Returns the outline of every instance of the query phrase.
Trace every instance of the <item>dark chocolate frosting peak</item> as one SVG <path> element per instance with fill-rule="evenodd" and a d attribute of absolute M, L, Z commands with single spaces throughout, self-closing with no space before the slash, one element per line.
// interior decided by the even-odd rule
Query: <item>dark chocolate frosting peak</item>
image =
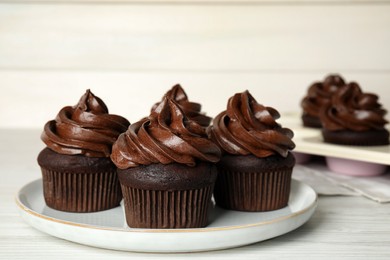
<path fill-rule="evenodd" d="M 194 121 L 201 125 L 201 126 L 206 127 L 210 124 L 211 120 L 211 118 L 207 116 L 203 113 L 201 111 L 201 106 L 199 103 L 191 102 L 189 101 L 187 96 L 183 88 L 178 84 L 177 84 L 171 88 L 164 96 L 163 99 L 166 97 L 175 101 L 183 111 L 185 114 L 189 119 Z M 156 103 L 152 108 L 152 111 L 157 107 L 160 103 Z"/>
<path fill-rule="evenodd" d="M 204 127 L 193 121 L 188 119 L 177 102 L 169 98 L 165 97 L 161 103 L 153 110 L 148 118 L 145 118 L 131 125 L 126 132 L 120 135 L 114 145 L 111 158 L 118 168 L 125 169 L 142 165 L 149 165 L 155 163 L 160 163 L 165 164 L 176 163 L 185 164 L 189 166 L 195 166 L 197 161 L 216 162 L 220 160 L 221 152 L 217 145 L 208 139 Z"/>
<path fill-rule="evenodd" d="M 378 96 L 371 93 L 363 93 L 361 89 L 357 83 L 351 82 L 334 93 L 331 102 L 322 109 L 320 114 L 320 118 L 325 129 L 333 131 L 343 130 L 362 131 L 377 129 L 383 129 L 387 122 L 384 118 L 386 111 L 378 101 Z"/>
<path fill-rule="evenodd" d="M 209 137 L 224 151 L 229 154 L 244 155 L 252 154 L 261 158 L 276 154 L 286 157 L 289 151 L 296 147 L 292 141 L 293 133 L 290 129 L 281 127 L 275 120 L 280 117 L 279 113 L 274 109 L 270 107 L 266 107 L 258 103 L 248 91 L 236 94 L 228 100 L 227 110 L 222 112 L 214 118 L 213 125 L 208 128 Z"/>
<path fill-rule="evenodd" d="M 69 154 L 67 155 L 82 154 L 91 157 L 109 157 L 111 152 L 111 148 L 119 134 L 125 131 L 130 123 L 123 117 L 116 115 L 109 114 L 107 107 L 101 99 L 93 95 L 94 94 L 88 89 L 76 106 L 67 106 L 61 109 L 55 119 L 46 123 L 41 138 L 49 148 L 60 154 Z"/>
<path fill-rule="evenodd" d="M 303 99 L 301 103 L 303 110 L 304 114 L 307 114 L 311 116 L 318 117 L 321 107 L 325 104 L 329 103 L 331 97 L 333 93 L 346 84 L 343 78 L 336 74 L 331 74 L 325 78 L 323 82 L 316 82 L 309 87 L 307 94 Z"/>

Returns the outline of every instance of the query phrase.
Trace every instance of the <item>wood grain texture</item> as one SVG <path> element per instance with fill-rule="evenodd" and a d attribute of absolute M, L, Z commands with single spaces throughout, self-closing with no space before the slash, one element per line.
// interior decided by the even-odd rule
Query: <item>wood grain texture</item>
<path fill-rule="evenodd" d="M 0 129 L 0 172 L 4 175 L 0 185 L 0 259 L 30 259 L 130 259 L 260 259 L 300 259 L 304 258 L 313 259 L 344 259 L 348 258 L 359 259 L 390 259 L 390 253 L 388 247 L 390 240 L 390 204 L 379 204 L 362 197 L 320 196 L 318 207 L 314 215 L 305 225 L 290 233 L 276 238 L 251 245 L 233 249 L 210 252 L 187 254 L 147 254 L 127 252 L 120 252 L 84 246 L 53 237 L 36 230 L 29 226 L 19 217 L 14 200 L 15 194 L 25 183 L 41 177 L 36 158 L 43 145 L 39 138 L 40 130 L 8 130 Z"/>
<path fill-rule="evenodd" d="M 62 107 L 69 105 L 75 105 L 88 87 L 93 93 L 104 100 L 110 112 L 124 116 L 132 123 L 148 115 L 153 104 L 161 99 L 164 93 L 176 83 L 182 84 L 190 100 L 201 103 L 203 111 L 210 116 L 215 116 L 226 108 L 228 98 L 234 94 L 248 89 L 259 102 L 265 105 L 274 107 L 281 112 L 301 112 L 300 101 L 306 93 L 308 87 L 312 82 L 323 79 L 327 72 L 299 73 L 253 73 L 237 72 L 233 73 L 183 72 L 143 72 L 71 71 L 20 71 L 0 71 L 0 87 L 2 92 L 0 96 L 0 127 L 14 128 L 19 127 L 27 128 L 29 127 L 42 128 L 47 121 L 53 119 Z M 390 74 L 382 73 L 366 73 L 347 72 L 342 73 L 347 81 L 356 81 L 360 83 L 364 91 L 377 93 L 380 97 L 380 101 L 386 108 L 390 110 L 390 91 L 388 87 L 390 80 Z"/>
<path fill-rule="evenodd" d="M 310 83 L 322 79 L 326 74 L 334 72 L 342 73 L 348 81 L 358 81 L 365 91 L 377 93 L 386 108 L 390 102 L 390 94 L 387 86 L 390 78 L 390 29 L 390 2 L 370 2 L 306 1 L 291 1 L 272 3 L 265 1 L 240 3 L 236 1 L 180 4 L 174 1 L 161 1 L 144 4 L 132 1 L 114 4 L 84 1 L 62 2 L 50 1 L 0 3 L 0 127 L 40 127 L 55 115 L 62 106 L 74 104 L 86 89 L 90 88 L 107 103 L 111 112 L 124 115 L 132 122 L 148 114 L 151 105 L 159 99 L 174 84 L 181 83 L 192 100 L 202 103 L 204 111 L 209 115 L 214 116 L 225 108 L 228 97 L 246 89 L 250 90 L 260 103 L 274 107 L 282 112 L 300 110 L 299 103 Z"/>
<path fill-rule="evenodd" d="M 139 4 L 135 5 L 79 4 L 11 4 L 3 3 L 0 8 L 0 69 L 33 69 L 48 70 L 59 69 L 82 70 L 100 69 L 117 70 L 150 70 L 251 71 L 313 71 L 324 70 L 385 71 L 390 72 L 390 53 L 386 50 L 390 43 L 390 15 L 390 4 L 354 5 L 222 5 Z"/>

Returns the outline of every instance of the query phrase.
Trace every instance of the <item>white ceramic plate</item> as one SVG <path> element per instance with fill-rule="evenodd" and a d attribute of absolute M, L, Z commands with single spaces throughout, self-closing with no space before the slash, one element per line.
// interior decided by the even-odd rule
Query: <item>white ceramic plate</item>
<path fill-rule="evenodd" d="M 190 252 L 215 250 L 235 247 L 254 243 L 284 234 L 297 228 L 306 222 L 314 212 L 317 204 L 317 196 L 312 188 L 295 180 L 292 181 L 291 194 L 288 206 L 279 210 L 261 213 L 252 213 L 226 210 L 216 207 L 211 210 L 210 223 L 207 227 L 195 229 L 134 229 L 126 227 L 122 207 L 95 213 L 67 213 L 51 209 L 45 205 L 42 188 L 42 180 L 38 179 L 24 186 L 17 194 L 16 201 L 21 215 L 26 222 L 37 229 L 57 237 L 82 244 L 103 248 L 119 250 L 145 252 Z"/>
<path fill-rule="evenodd" d="M 281 120 L 283 126 L 292 129 L 294 132 L 294 141 L 296 145 L 294 152 L 298 152 L 323 156 L 329 156 L 339 158 L 356 160 L 387 165 L 390 165 L 390 145 L 378 146 L 354 146 L 340 145 L 325 143 L 323 141 L 321 130 L 313 128 L 303 127 L 300 117 L 295 114 L 285 114 L 287 115 L 282 115 Z"/>

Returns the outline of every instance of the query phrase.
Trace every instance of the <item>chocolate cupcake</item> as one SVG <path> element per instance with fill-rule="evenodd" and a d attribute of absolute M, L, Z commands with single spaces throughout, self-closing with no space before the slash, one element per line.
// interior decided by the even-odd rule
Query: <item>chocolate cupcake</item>
<path fill-rule="evenodd" d="M 220 149 L 208 139 L 204 127 L 193 121 L 188 119 L 176 101 L 165 97 L 163 101 L 151 112 L 150 116 L 131 125 L 125 133 L 121 134 L 113 146 L 111 158 L 118 168 L 118 175 L 124 197 L 125 213 L 128 226 L 135 228 L 197 228 L 206 226 L 209 206 L 217 173 L 215 164 L 220 158 Z"/>
<path fill-rule="evenodd" d="M 108 209 L 118 206 L 122 198 L 120 187 L 116 172 L 116 167 L 110 160 L 111 147 L 120 133 L 125 132 L 130 123 L 126 119 L 120 116 L 109 114 L 106 106 L 101 99 L 93 95 L 91 91 L 87 90 L 80 100 L 77 105 L 62 108 L 55 119 L 46 123 L 41 138 L 47 147 L 42 150 L 37 158 L 42 171 L 44 198 L 47 205 L 53 209 L 71 212 L 94 212 Z"/>
<path fill-rule="evenodd" d="M 385 126 L 388 122 L 384 118 L 386 111 L 378 101 L 378 96 L 371 93 L 363 93 L 361 89 L 357 83 L 353 82 L 341 88 L 333 94 L 331 102 L 325 105 L 320 112 L 320 118 L 323 126 L 322 133 L 324 142 L 345 145 L 366 146 L 385 145 L 389 144 L 389 133 Z"/>
<path fill-rule="evenodd" d="M 223 153 L 221 161 L 217 163 L 218 175 L 214 191 L 214 197 L 217 205 L 223 208 L 244 211 L 267 211 L 279 209 L 287 206 L 289 198 L 292 169 L 295 164 L 295 159 L 291 152 L 295 145 L 292 141 L 293 133 L 290 129 L 283 128 L 274 120 L 279 118 L 279 114 L 275 109 L 258 104 L 249 92 L 245 92 L 236 94 L 228 100 L 227 109 L 214 118 L 213 123 L 208 129 L 209 136 L 221 149 Z"/>
<path fill-rule="evenodd" d="M 307 94 L 301 102 L 301 106 L 303 109 L 302 117 L 303 125 L 309 127 L 318 128 L 322 128 L 321 122 L 319 118 L 319 114 L 321 107 L 330 102 L 330 99 L 333 93 L 346 84 L 342 77 L 336 74 L 334 74 L 326 77 L 323 82 L 316 82 L 311 85 L 308 90 Z"/>
<path fill-rule="evenodd" d="M 352 82 L 335 92 L 330 103 L 323 107 L 320 113 L 320 117 L 323 126 L 322 133 L 324 142 L 341 145 L 360 146 L 364 146 L 389 145 L 389 133 L 385 126 L 387 122 L 384 118 L 386 112 L 378 101 L 378 96 L 371 93 L 363 93 L 358 84 Z M 379 164 L 361 161 L 365 159 L 356 160 L 327 156 L 326 159 L 327 166 L 334 172 L 346 175 L 355 176 L 373 176 L 383 174 L 388 166 Z"/>
<path fill-rule="evenodd" d="M 189 101 L 187 95 L 181 85 L 177 84 L 171 88 L 163 97 L 163 101 L 165 97 L 166 97 L 175 101 L 182 110 L 188 119 L 192 120 L 196 122 L 202 126 L 205 127 L 209 126 L 209 125 L 211 121 L 211 117 L 206 116 L 205 113 L 201 112 L 201 104 Z M 152 107 L 152 112 L 160 103 L 161 102 L 157 103 Z"/>

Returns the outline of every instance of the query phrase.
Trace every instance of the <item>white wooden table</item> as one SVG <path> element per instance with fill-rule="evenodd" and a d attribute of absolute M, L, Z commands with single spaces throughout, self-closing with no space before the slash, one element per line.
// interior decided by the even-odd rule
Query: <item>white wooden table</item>
<path fill-rule="evenodd" d="M 348 197 L 336 196 L 328 197 L 320 196 L 318 208 L 311 219 L 304 225 L 298 229 L 285 235 L 255 244 L 238 248 L 218 251 L 186 254 L 147 254 L 127 252 L 121 252 L 89 247 L 56 238 L 36 230 L 25 223 L 18 214 L 14 199 L 15 193 L 25 184 L 40 177 L 40 171 L 36 161 L 37 154 L 44 146 L 39 137 L 41 130 L 20 130 L 0 129 L 0 173 L 2 178 L 0 182 L 0 259 L 120 259 L 174 259 L 178 258 L 241 259 L 344 259 L 350 257 L 354 259 L 390 259 L 390 204 L 379 204 L 362 197 Z"/>

